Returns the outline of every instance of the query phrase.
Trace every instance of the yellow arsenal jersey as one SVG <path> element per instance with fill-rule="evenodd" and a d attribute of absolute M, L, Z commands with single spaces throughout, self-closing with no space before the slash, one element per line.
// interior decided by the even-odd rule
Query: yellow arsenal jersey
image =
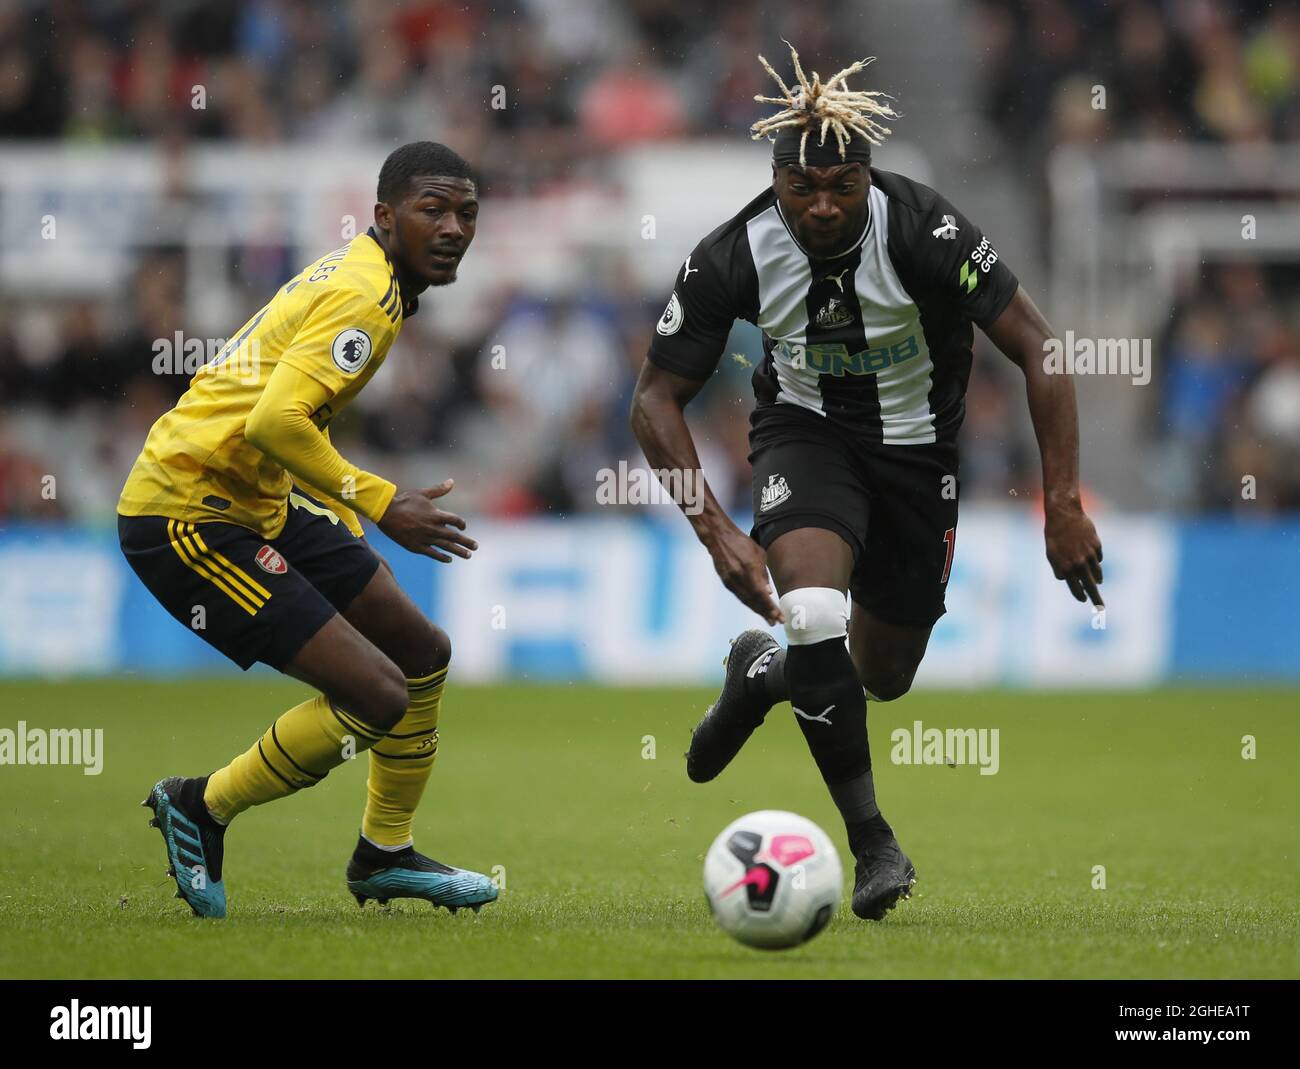
<path fill-rule="evenodd" d="M 326 427 L 376 373 L 416 301 L 403 299 L 395 272 L 372 230 L 313 263 L 282 287 L 194 377 L 179 402 L 153 425 L 122 492 L 117 512 L 128 516 L 159 515 L 193 523 L 220 521 L 248 527 L 268 538 L 275 538 L 284 526 L 293 478 L 283 465 L 249 442 L 245 427 L 277 366 L 284 364 L 313 379 L 311 421 L 328 440 Z M 396 491 L 392 484 L 363 473 L 344 494 L 325 486 L 315 488 L 351 507 L 377 520 Z M 287 371 L 276 382 L 291 378 Z"/>

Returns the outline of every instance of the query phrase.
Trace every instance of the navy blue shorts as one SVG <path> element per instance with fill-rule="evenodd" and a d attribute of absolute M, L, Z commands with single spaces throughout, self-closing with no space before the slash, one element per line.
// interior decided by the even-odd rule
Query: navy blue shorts
<path fill-rule="evenodd" d="M 260 661 L 282 671 L 305 645 L 336 613 L 344 611 L 379 568 L 379 557 L 340 520 L 316 500 L 295 487 L 290 499 L 287 523 L 278 537 L 269 541 L 246 527 L 219 522 L 188 523 L 161 516 L 118 516 L 119 541 L 130 566 L 169 613 L 245 670 Z"/>

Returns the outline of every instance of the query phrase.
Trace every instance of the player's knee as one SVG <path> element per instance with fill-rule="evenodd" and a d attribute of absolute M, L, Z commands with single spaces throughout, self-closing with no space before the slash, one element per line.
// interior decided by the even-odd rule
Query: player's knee
<path fill-rule="evenodd" d="M 410 699 L 405 677 L 395 664 L 387 662 L 369 673 L 348 703 L 349 710 L 364 722 L 386 731 L 398 723 L 405 714 Z"/>
<path fill-rule="evenodd" d="M 910 690 L 916 670 L 915 666 L 865 672 L 860 677 L 869 701 L 884 702 L 892 701 L 903 696 Z"/>
<path fill-rule="evenodd" d="M 379 644 L 385 653 L 397 663 L 408 679 L 420 678 L 441 670 L 449 664 L 451 656 L 451 640 L 444 631 L 421 614 L 417 622 L 404 627 L 400 634 L 388 637 Z"/>
<path fill-rule="evenodd" d="M 430 672 L 439 671 L 450 663 L 452 650 L 450 637 L 437 625 L 430 623 L 428 629 L 428 634 L 423 643 L 423 657 L 426 663 L 430 665 Z"/>
<path fill-rule="evenodd" d="M 419 678 L 441 670 L 448 665 L 451 655 L 451 642 L 448 635 L 412 606 L 408 606 L 408 611 L 401 615 L 395 614 L 392 623 L 381 633 L 372 633 L 371 639 L 404 673 L 405 678 Z"/>

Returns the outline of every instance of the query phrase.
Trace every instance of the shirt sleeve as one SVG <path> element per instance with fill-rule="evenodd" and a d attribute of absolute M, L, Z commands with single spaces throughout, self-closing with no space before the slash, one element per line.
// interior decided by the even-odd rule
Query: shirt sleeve
<path fill-rule="evenodd" d="M 369 363 L 376 352 L 385 352 L 396 335 L 396 323 L 381 306 L 377 297 L 355 286 L 336 284 L 323 289 L 314 297 L 295 336 L 280 358 L 279 364 L 286 364 L 311 377 L 328 391 L 328 400 L 345 388 Z"/>
<path fill-rule="evenodd" d="M 357 468 L 340 455 L 326 436 L 312 421 L 312 416 L 331 396 L 327 387 L 313 377 L 282 361 L 275 368 L 246 421 L 245 436 L 248 441 L 278 463 L 298 481 L 348 509 L 354 509 L 376 523 L 380 520 L 396 492 L 395 484 Z"/>
<path fill-rule="evenodd" d="M 991 324 L 1008 305 L 1020 286 L 1017 278 L 1000 258 L 998 251 L 980 229 L 937 192 L 929 207 L 915 209 L 909 233 L 901 233 L 897 247 L 891 247 L 891 254 L 904 270 L 899 272 L 915 296 L 956 305 L 963 316 L 983 328 Z"/>
<path fill-rule="evenodd" d="M 335 513 L 355 536 L 364 538 L 364 531 L 356 514 L 353 510 L 326 494 L 317 487 L 304 483 L 300 483 L 301 488 L 313 497 L 323 501 L 328 508 Z M 327 443 L 332 444 L 328 427 L 322 429 L 321 433 Z"/>
<path fill-rule="evenodd" d="M 708 379 L 716 368 L 738 312 L 714 253 L 697 246 L 678 272 L 677 280 L 664 311 L 657 324 L 647 358 L 656 366 L 687 378 L 698 380 Z"/>

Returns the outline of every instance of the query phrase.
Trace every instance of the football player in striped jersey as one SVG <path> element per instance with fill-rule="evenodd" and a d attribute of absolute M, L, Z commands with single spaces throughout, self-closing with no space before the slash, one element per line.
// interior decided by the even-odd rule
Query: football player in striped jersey
<path fill-rule="evenodd" d="M 765 355 L 752 376 L 757 403 L 750 424 L 754 525 L 749 536 L 737 529 L 710 493 L 689 518 L 727 587 L 771 625 L 785 623 L 785 649 L 766 630 L 748 630 L 733 641 L 721 695 L 694 731 L 686 765 L 691 780 L 704 783 L 722 772 L 775 703 L 788 700 L 843 820 L 856 867 L 852 909 L 861 917 L 880 920 L 911 888 L 917 876 L 875 801 L 865 704 L 905 695 L 941 614 L 955 546 L 958 500 L 957 432 L 962 422 L 975 323 L 1022 370 L 1042 461 L 1048 561 L 1076 598 L 1101 606 L 1101 544 L 1080 503 L 1076 404 L 1070 377 L 1046 374 L 1042 356 L 1053 331 L 981 230 L 932 188 L 871 166 L 871 147 L 888 134 L 893 111 L 878 92 L 852 91 L 846 82 L 870 61 L 858 61 L 826 81 L 806 76 L 792 48 L 796 81 L 791 88 L 760 58 L 782 95 L 756 98 L 780 108 L 752 131 L 773 141 L 772 185 L 691 250 L 659 322 L 634 395 L 631 424 L 653 468 L 696 472 L 700 462 L 682 411 L 715 370 L 734 320 L 743 318 L 761 328 Z"/>

